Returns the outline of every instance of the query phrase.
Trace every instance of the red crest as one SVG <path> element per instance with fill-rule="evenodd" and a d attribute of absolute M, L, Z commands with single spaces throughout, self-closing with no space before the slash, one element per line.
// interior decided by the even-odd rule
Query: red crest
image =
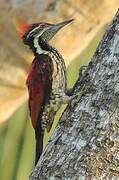
<path fill-rule="evenodd" d="M 24 23 L 23 22 L 19 24 L 18 32 L 21 38 L 22 38 L 27 31 L 32 27 L 32 24 Z"/>

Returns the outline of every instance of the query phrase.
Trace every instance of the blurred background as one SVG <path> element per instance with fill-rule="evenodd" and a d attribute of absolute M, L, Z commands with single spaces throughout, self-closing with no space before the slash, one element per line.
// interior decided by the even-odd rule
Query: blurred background
<path fill-rule="evenodd" d="M 34 155 L 35 151 L 34 132 L 30 122 L 27 101 L 28 96 L 25 83 L 28 70 L 32 61 L 33 56 L 30 50 L 24 46 L 17 32 L 20 22 L 26 22 L 30 23 L 35 22 L 43 22 L 56 23 L 67 19 L 74 18 L 74 22 L 60 31 L 52 41 L 52 45 L 58 49 L 64 57 L 67 68 L 68 78 L 68 86 L 72 87 L 78 76 L 80 66 L 88 64 L 100 40 L 115 14 L 118 8 L 119 0 L 72 0 L 4 0 L 0 0 L 0 72 L 0 180 L 27 180 L 34 166 Z M 50 136 L 53 132 L 56 125 L 61 114 L 62 110 L 61 109 L 58 113 L 54 124 L 51 133 L 45 135 L 44 144 L 46 145 Z"/>

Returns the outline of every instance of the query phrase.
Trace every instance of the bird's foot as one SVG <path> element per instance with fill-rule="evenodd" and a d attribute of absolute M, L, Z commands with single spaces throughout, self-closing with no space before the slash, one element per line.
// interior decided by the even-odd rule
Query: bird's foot
<path fill-rule="evenodd" d="M 77 93 L 79 94 L 73 95 L 71 97 L 71 101 L 69 102 L 72 108 L 77 102 L 78 102 L 81 96 L 81 93 Z"/>
<path fill-rule="evenodd" d="M 88 66 L 84 65 L 80 67 L 79 72 L 79 76 L 81 79 L 81 77 L 85 71 L 87 67 Z"/>

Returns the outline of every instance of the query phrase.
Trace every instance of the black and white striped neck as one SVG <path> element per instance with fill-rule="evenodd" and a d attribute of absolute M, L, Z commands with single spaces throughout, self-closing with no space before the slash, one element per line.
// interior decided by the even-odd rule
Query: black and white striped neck
<path fill-rule="evenodd" d="M 46 54 L 48 54 L 49 53 L 51 48 L 50 45 L 39 37 L 35 37 L 33 43 L 33 48 L 32 49 L 35 55 Z"/>
<path fill-rule="evenodd" d="M 54 69 L 53 74 L 53 82 L 52 87 L 53 91 L 57 92 L 60 88 L 62 91 L 66 91 L 65 90 L 67 86 L 66 80 L 67 82 L 66 68 L 64 60 L 62 56 L 58 51 L 58 50 L 51 46 L 45 41 L 40 38 L 37 39 L 34 39 L 34 52 L 35 56 L 40 55 L 44 55 L 42 54 L 49 56 L 53 64 Z"/>

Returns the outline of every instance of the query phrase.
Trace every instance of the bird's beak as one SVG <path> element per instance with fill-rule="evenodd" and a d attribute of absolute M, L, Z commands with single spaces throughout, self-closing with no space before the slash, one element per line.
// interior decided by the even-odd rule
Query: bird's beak
<path fill-rule="evenodd" d="M 65 26 L 73 21 L 73 19 L 65 21 L 64 21 L 60 23 L 56 24 L 52 24 L 43 34 L 41 37 L 43 38 L 41 39 L 45 39 L 47 41 L 51 40 L 58 31 Z"/>
<path fill-rule="evenodd" d="M 55 34 L 57 32 L 62 28 L 73 21 L 73 19 L 65 21 L 64 21 L 60 23 L 56 24 L 51 27 L 51 29 Z"/>

